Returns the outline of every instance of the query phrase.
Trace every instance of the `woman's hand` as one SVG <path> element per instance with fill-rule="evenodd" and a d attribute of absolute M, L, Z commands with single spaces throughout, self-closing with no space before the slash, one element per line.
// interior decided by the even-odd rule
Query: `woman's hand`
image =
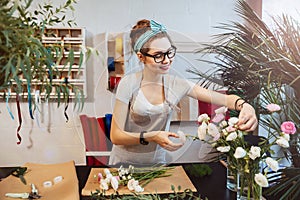
<path fill-rule="evenodd" d="M 248 103 L 244 103 L 241 110 L 240 109 L 239 120 L 237 124 L 240 130 L 243 130 L 248 132 L 253 131 L 255 130 L 258 124 L 258 121 L 255 113 L 255 109 L 249 104 Z"/>
<path fill-rule="evenodd" d="M 152 141 L 158 144 L 162 147 L 166 149 L 167 150 L 171 151 L 175 151 L 182 147 L 183 145 L 183 143 L 175 143 L 171 141 L 169 137 L 179 138 L 179 137 L 176 133 L 163 131 L 156 131 L 156 132 L 153 136 L 149 137 L 149 141 Z M 147 138 L 146 140 L 148 140 Z"/>

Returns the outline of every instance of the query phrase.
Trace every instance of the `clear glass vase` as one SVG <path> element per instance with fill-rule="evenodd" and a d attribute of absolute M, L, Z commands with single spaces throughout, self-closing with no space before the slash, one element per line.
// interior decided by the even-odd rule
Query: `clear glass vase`
<path fill-rule="evenodd" d="M 262 195 L 262 187 L 255 182 L 254 178 L 255 177 L 250 174 L 247 174 L 243 172 L 238 172 L 236 176 L 237 178 L 236 186 L 237 192 L 237 200 L 262 200 L 264 199 Z"/>

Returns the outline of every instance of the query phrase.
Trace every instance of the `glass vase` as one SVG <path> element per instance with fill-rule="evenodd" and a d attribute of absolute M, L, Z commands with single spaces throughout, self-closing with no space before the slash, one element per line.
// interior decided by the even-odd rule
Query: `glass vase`
<path fill-rule="evenodd" d="M 236 184 L 237 194 L 237 200 L 261 200 L 265 199 L 262 197 L 262 187 L 257 184 L 254 179 L 254 177 L 251 173 L 237 172 L 237 176 L 236 174 L 237 180 Z"/>

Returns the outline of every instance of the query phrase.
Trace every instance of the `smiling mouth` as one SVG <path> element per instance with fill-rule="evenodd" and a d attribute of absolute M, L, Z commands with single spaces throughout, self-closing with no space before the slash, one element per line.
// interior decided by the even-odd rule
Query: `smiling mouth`
<path fill-rule="evenodd" d="M 164 70 L 168 70 L 170 67 L 170 65 L 166 65 L 168 66 L 161 66 L 160 69 Z"/>

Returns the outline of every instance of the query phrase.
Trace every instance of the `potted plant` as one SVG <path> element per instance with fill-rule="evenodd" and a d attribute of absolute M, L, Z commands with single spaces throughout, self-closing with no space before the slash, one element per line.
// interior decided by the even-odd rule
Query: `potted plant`
<path fill-rule="evenodd" d="M 218 28 L 224 30 L 224 33 L 216 35 L 214 42 L 207 44 L 196 52 L 215 55 L 215 60 L 209 60 L 201 59 L 199 60 L 211 64 L 215 66 L 214 70 L 204 73 L 195 68 L 188 70 L 198 76 L 203 80 L 202 84 L 207 86 L 212 83 L 221 83 L 228 88 L 229 92 L 235 92 L 242 96 L 255 107 L 259 116 L 260 125 L 273 134 L 280 134 L 282 131 L 280 126 L 286 121 L 292 121 L 295 125 L 295 134 L 291 134 L 288 151 L 285 152 L 293 166 L 282 171 L 284 175 L 281 180 L 276 180 L 275 187 L 279 186 L 279 191 L 283 192 L 285 187 L 291 188 L 283 197 L 287 197 L 297 199 L 300 195 L 297 190 L 300 186 L 300 176 L 298 172 L 300 167 L 299 145 L 300 129 L 299 125 L 300 117 L 300 90 L 298 89 L 300 86 L 300 25 L 296 20 L 286 15 L 282 15 L 282 17 L 273 17 L 274 30 L 267 26 L 255 13 L 245 1 L 237 1 L 236 11 L 243 20 L 243 22 L 233 22 L 230 24 L 221 24 Z M 271 115 L 265 107 L 272 103 L 280 106 L 281 110 L 277 112 L 277 116 Z M 292 181 L 287 182 L 287 179 Z"/>

